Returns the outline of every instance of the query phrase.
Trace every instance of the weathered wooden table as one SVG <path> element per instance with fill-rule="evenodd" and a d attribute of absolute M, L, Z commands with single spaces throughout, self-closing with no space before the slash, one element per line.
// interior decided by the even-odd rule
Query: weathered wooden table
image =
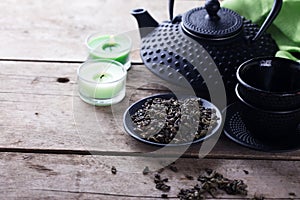
<path fill-rule="evenodd" d="M 154 172 L 148 175 L 142 175 L 143 165 L 151 162 L 161 155 L 156 152 L 157 148 L 136 141 L 123 130 L 121 120 L 122 109 L 118 112 L 111 107 L 95 108 L 84 103 L 79 99 L 76 88 L 76 69 L 88 56 L 83 42 L 88 35 L 95 32 L 116 33 L 136 30 L 136 21 L 129 13 L 132 8 L 141 7 L 147 8 L 159 22 L 167 19 L 167 1 L 154 0 L 150 1 L 142 0 L 90 0 L 86 1 L 76 0 L 71 1 L 51 0 L 25 0 L 21 1 L 4 0 L 0 1 L 0 47 L 0 151 L 0 193 L 1 199 L 15 199 L 19 198 L 38 199 L 46 198 L 53 199 L 153 199 L 161 197 L 162 192 L 156 189 L 153 180 Z M 216 196 L 222 199 L 237 199 L 252 198 L 256 195 L 262 195 L 270 199 L 289 198 L 300 198 L 300 151 L 293 151 L 286 153 L 267 153 L 248 149 L 233 142 L 222 135 L 213 150 L 204 158 L 198 158 L 199 146 L 195 145 L 185 152 L 180 159 L 176 160 L 177 173 L 170 170 L 163 170 L 162 177 L 168 177 L 171 190 L 167 193 L 169 197 L 176 197 L 180 188 L 188 188 L 194 185 L 196 181 L 188 180 L 184 175 L 189 174 L 195 177 L 206 168 L 214 169 L 231 179 L 242 179 L 248 186 L 248 196 L 234 196 L 221 193 Z M 140 98 L 160 92 L 160 88 L 153 83 L 157 78 L 144 67 L 135 51 L 132 67 L 128 73 L 126 98 L 123 103 L 126 107 Z M 182 0 L 177 2 L 175 10 L 177 14 L 200 5 L 203 1 Z M 141 155 L 146 152 L 153 152 L 152 156 L 146 158 Z M 119 171 L 114 176 L 111 172 L 112 165 Z M 162 158 L 174 156 L 171 151 Z"/>

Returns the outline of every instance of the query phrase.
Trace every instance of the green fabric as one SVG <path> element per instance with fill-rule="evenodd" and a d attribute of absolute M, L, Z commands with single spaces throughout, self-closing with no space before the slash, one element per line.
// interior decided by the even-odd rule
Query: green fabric
<path fill-rule="evenodd" d="M 300 0 L 283 0 L 283 4 L 280 12 L 277 17 L 267 31 L 267 32 L 271 34 L 274 39 L 279 47 L 279 50 L 276 55 L 278 57 L 282 57 L 298 61 L 300 60 Z M 251 20 L 255 23 L 261 25 L 266 18 L 268 14 L 272 7 L 274 0 L 225 0 L 221 3 L 223 8 L 224 7 L 231 9 L 235 11 L 246 18 Z"/>

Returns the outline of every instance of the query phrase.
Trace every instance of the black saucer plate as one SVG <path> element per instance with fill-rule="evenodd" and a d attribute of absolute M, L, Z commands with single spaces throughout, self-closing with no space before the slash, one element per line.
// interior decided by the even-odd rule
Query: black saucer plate
<path fill-rule="evenodd" d="M 191 142 L 185 143 L 172 143 L 166 144 L 153 142 L 142 138 L 141 136 L 134 131 L 134 125 L 132 121 L 131 117 L 137 110 L 141 108 L 144 103 L 149 99 L 159 98 L 168 99 L 172 98 L 172 97 L 176 98 L 177 97 L 173 94 L 169 93 L 165 94 L 158 94 L 144 98 L 132 104 L 125 112 L 123 116 L 123 125 L 126 132 L 131 136 L 139 141 L 140 141 L 147 144 L 158 146 L 180 146 L 189 145 L 202 142 L 203 141 L 215 134 L 220 128 L 222 122 L 222 118 L 221 113 L 212 103 L 201 98 L 202 103 L 203 101 L 203 106 L 206 108 L 212 108 L 216 110 L 216 114 L 219 119 L 218 121 L 218 125 L 208 134 L 204 137 L 198 139 Z"/>
<path fill-rule="evenodd" d="M 227 137 L 237 143 L 246 147 L 257 150 L 268 152 L 285 152 L 300 149 L 300 124 L 295 131 L 294 135 L 288 138 L 283 138 L 278 141 L 262 141 L 253 137 L 250 132 L 246 127 L 241 117 L 239 112 L 240 104 L 238 103 L 234 103 L 227 107 L 224 129 L 224 132 Z M 257 128 L 263 128 L 262 126 Z"/>

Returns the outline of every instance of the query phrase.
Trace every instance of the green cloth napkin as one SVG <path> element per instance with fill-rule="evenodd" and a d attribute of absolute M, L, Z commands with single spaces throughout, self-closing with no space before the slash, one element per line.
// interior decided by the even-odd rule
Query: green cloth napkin
<path fill-rule="evenodd" d="M 283 4 L 280 12 L 277 17 L 274 21 L 272 25 L 268 28 L 267 32 L 271 34 L 273 38 L 276 42 L 279 47 L 279 50 L 276 54 L 277 57 L 282 57 L 287 58 L 293 60 L 300 61 L 300 0 L 283 0 Z M 224 0 L 221 4 L 222 6 L 230 9 L 235 11 L 246 18 L 252 20 L 255 24 L 261 25 L 266 18 L 270 11 L 275 0 Z"/>

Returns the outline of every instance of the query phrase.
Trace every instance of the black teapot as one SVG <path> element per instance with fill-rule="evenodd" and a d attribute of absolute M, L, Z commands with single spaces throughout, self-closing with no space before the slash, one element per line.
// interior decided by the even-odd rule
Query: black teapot
<path fill-rule="evenodd" d="M 270 34 L 264 33 L 280 11 L 282 4 L 282 0 L 275 0 L 271 11 L 261 27 L 252 23 L 232 10 L 225 8 L 220 8 L 220 3 L 216 0 L 207 0 L 204 7 L 195 8 L 173 18 L 173 14 L 174 0 L 169 0 L 169 13 L 170 19 L 160 24 L 152 18 L 150 14 L 144 9 L 139 8 L 131 11 L 131 13 L 136 19 L 139 25 L 142 44 L 141 45 L 141 57 L 146 67 L 161 78 L 177 85 L 181 85 L 180 79 L 185 78 L 198 94 L 207 90 L 206 84 L 201 74 L 195 68 L 190 60 L 195 58 L 199 58 L 200 68 L 205 71 L 208 67 L 206 62 L 201 62 L 201 54 L 207 54 L 210 56 L 222 77 L 226 90 L 233 93 L 237 82 L 236 77 L 236 71 L 239 65 L 245 61 L 255 57 L 268 56 L 274 56 L 278 49 L 278 47 Z M 213 70 L 210 76 L 213 77 Z M 173 73 L 174 70 L 179 73 Z"/>

